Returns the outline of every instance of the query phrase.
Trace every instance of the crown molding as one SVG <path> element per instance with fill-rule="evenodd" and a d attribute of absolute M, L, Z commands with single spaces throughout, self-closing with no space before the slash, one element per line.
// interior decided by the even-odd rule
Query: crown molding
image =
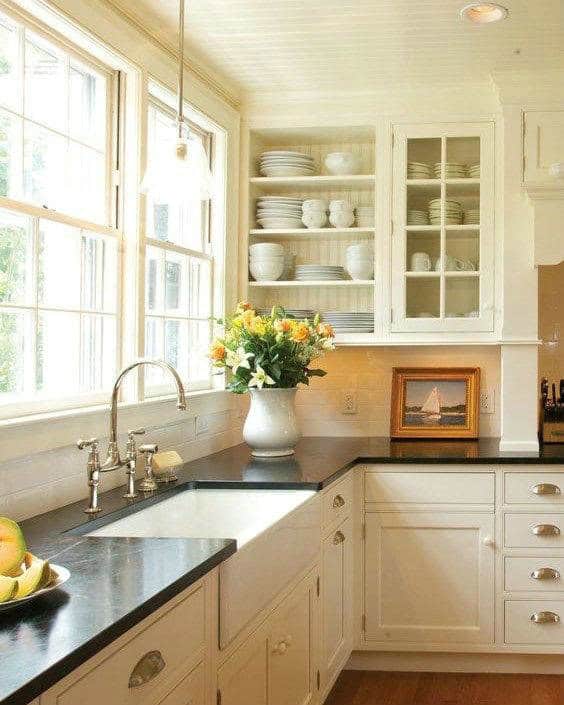
<path fill-rule="evenodd" d="M 178 61 L 178 52 L 174 45 L 163 40 L 145 26 L 130 12 L 112 0 L 98 0 L 119 15 L 127 23 L 165 53 L 176 62 Z M 222 82 L 213 76 L 210 72 L 194 61 L 190 61 L 185 58 L 184 63 L 185 68 L 217 95 L 234 109 L 239 110 L 241 105 L 239 97 Z"/>

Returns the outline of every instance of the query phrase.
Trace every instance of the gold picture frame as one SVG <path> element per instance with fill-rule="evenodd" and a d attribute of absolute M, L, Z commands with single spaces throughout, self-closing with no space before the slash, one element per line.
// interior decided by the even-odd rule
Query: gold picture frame
<path fill-rule="evenodd" d="M 395 439 L 477 439 L 479 434 L 480 367 L 466 367 L 464 368 L 394 368 L 392 382 L 390 436 Z"/>

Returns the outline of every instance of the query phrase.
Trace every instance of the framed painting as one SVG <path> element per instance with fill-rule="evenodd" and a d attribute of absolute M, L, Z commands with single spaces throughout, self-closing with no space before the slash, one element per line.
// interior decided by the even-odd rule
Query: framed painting
<path fill-rule="evenodd" d="M 392 389 L 391 427 L 390 434 L 392 438 L 474 439 L 478 437 L 479 423 L 480 368 L 393 368 Z"/>

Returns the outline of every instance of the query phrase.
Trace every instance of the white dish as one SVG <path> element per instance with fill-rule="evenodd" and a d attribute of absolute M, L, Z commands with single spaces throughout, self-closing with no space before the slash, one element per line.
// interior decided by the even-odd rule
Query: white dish
<path fill-rule="evenodd" d="M 268 177 L 277 177 L 300 176 L 312 176 L 315 174 L 315 170 L 296 167 L 270 167 L 261 169 L 261 175 Z"/>
<path fill-rule="evenodd" d="M 48 593 L 58 588 L 66 582 L 67 582 L 70 577 L 70 571 L 64 567 L 54 564 L 50 564 L 51 572 L 57 575 L 55 576 L 46 587 L 36 591 L 30 595 L 17 599 L 13 599 L 7 602 L 0 603 L 0 611 L 7 610 L 32 600 L 40 596 Z"/>
<path fill-rule="evenodd" d="M 300 229 L 305 227 L 301 220 L 301 219 L 269 217 L 270 218 L 261 218 L 257 220 L 258 224 L 263 228 L 270 229 Z"/>

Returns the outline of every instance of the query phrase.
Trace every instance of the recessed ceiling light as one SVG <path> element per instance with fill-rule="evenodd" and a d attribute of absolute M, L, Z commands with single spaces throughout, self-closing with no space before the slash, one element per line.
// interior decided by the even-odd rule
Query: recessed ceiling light
<path fill-rule="evenodd" d="M 496 22 L 505 19 L 508 15 L 508 9 L 496 3 L 485 3 L 475 2 L 467 5 L 460 10 L 460 17 L 474 23 L 481 24 Z"/>

